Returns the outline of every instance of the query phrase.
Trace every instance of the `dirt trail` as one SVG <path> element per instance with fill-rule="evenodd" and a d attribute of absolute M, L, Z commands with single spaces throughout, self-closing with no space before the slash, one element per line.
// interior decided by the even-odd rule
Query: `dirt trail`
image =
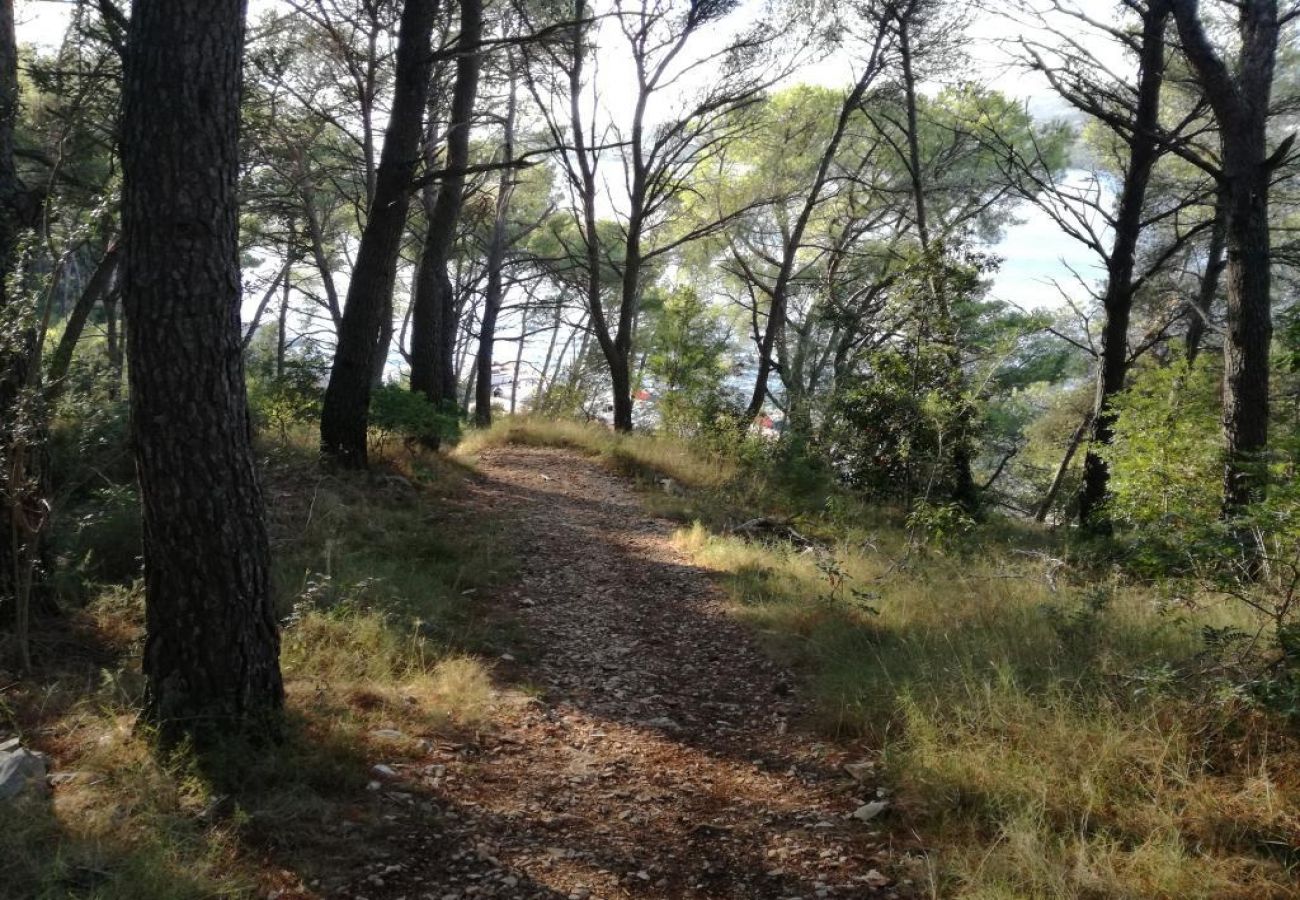
<path fill-rule="evenodd" d="M 343 894 L 376 898 L 747 898 L 894 897 L 910 893 L 889 879 L 888 831 L 848 818 L 875 790 L 844 775 L 842 753 L 799 729 L 794 679 L 760 652 L 748 634 L 728 617 L 719 589 L 671 545 L 672 524 L 647 516 L 628 483 L 565 450 L 514 447 L 484 451 L 470 505 L 517 524 L 508 541 L 523 562 L 519 580 L 498 599 L 521 624 L 529 651 L 500 663 L 501 682 L 532 686 L 536 696 L 518 695 L 496 728 L 474 746 L 434 746 L 427 762 L 398 773 L 409 785 L 391 784 L 388 848 Z"/>

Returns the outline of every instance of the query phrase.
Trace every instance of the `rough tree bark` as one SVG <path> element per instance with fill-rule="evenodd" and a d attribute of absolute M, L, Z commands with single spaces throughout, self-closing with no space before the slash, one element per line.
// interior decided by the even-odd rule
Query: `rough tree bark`
<path fill-rule="evenodd" d="M 1268 150 L 1267 127 L 1280 26 L 1277 0 L 1242 0 L 1236 3 L 1240 44 L 1237 60 L 1230 68 L 1208 38 L 1200 14 L 1198 0 L 1171 0 L 1183 48 L 1213 111 L 1218 126 L 1222 165 L 1220 185 L 1225 201 L 1227 271 L 1227 319 L 1223 397 L 1223 421 L 1227 447 L 1223 494 L 1223 515 L 1230 518 L 1264 494 L 1269 476 L 1262 457 L 1267 445 L 1269 417 L 1269 357 L 1272 332 L 1271 307 L 1271 254 L 1268 208 L 1272 171 L 1291 149 L 1290 137 L 1271 157 Z"/>
<path fill-rule="evenodd" d="M 24 209 L 26 192 L 18 176 L 14 155 L 14 137 L 19 101 L 18 62 L 13 0 L 0 0 L 0 308 L 7 303 L 7 280 L 20 230 L 26 218 Z"/>
<path fill-rule="evenodd" d="M 1116 417 L 1110 406 L 1113 397 L 1124 389 L 1129 366 L 1128 332 L 1133 302 L 1136 253 L 1142 230 L 1147 191 L 1155 165 L 1161 154 L 1158 132 L 1161 94 L 1165 73 L 1165 34 L 1170 16 L 1167 2 L 1154 0 L 1143 10 L 1136 106 L 1131 130 L 1127 136 L 1128 159 L 1114 224 L 1112 246 L 1107 259 L 1107 284 L 1103 300 L 1105 319 L 1101 340 L 1100 363 L 1092 420 L 1089 448 L 1085 455 L 1083 477 L 1079 498 L 1079 516 L 1081 523 L 1093 530 L 1107 532 L 1111 526 L 1103 511 L 1109 483 L 1109 469 L 1099 449 L 1111 444 Z"/>
<path fill-rule="evenodd" d="M 481 54 L 477 49 L 482 39 L 482 0 L 460 0 L 460 31 L 457 43 L 459 52 L 446 140 L 446 167 L 451 173 L 442 181 L 430 215 L 412 303 L 411 330 L 411 390 L 422 393 L 436 404 L 456 400 L 457 382 L 455 348 L 459 323 L 454 290 L 448 270 L 449 260 L 456 238 L 464 196 L 465 178 L 464 171 L 469 162 L 469 139 L 481 64 Z"/>
<path fill-rule="evenodd" d="M 265 735 L 282 707 L 279 642 L 271 595 L 269 546 L 245 394 L 240 338 L 240 282 L 237 204 L 241 70 L 245 28 L 244 0 L 138 0 L 133 6 L 123 80 L 122 145 L 123 298 L 126 315 L 132 430 L 143 508 L 146 605 L 145 714 L 168 741 L 187 733 L 203 739 L 238 728 Z"/>
<path fill-rule="evenodd" d="M 12 0 L 0 0 L 0 618 L 14 614 L 20 663 L 25 670 L 31 665 L 27 633 L 33 599 L 51 611 L 57 608 L 38 583 L 48 486 L 41 462 L 44 457 L 43 440 L 35 436 L 45 430 L 39 403 L 35 403 L 35 389 L 39 383 L 41 339 L 32 297 L 8 295 L 9 279 L 18 264 L 22 234 L 38 229 L 44 209 L 45 190 L 26 187 L 15 165 L 15 135 L 19 110 L 18 53 Z M 62 267 L 55 267 L 53 278 L 56 282 Z"/>
<path fill-rule="evenodd" d="M 375 359 L 396 277 L 396 269 L 417 163 L 432 61 L 431 38 L 439 0 L 406 0 L 399 27 L 394 98 L 376 178 L 374 200 L 361 238 L 338 333 L 337 346 L 321 414 L 321 451 L 328 458 L 347 468 L 366 467 L 368 413 Z"/>

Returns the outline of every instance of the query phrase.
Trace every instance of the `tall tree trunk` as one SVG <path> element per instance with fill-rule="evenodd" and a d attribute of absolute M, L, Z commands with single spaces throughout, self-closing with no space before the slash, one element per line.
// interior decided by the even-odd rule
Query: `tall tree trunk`
<path fill-rule="evenodd" d="M 14 262 L 13 258 L 21 228 L 29 218 L 24 209 L 26 202 L 26 190 L 19 179 L 14 158 L 14 138 L 19 106 L 18 51 L 16 39 L 13 0 L 0 0 L 0 309 L 7 305 L 8 276 Z"/>
<path fill-rule="evenodd" d="M 460 0 L 460 32 L 457 43 L 459 50 L 447 136 L 446 167 L 452 172 L 441 183 L 429 220 L 415 288 L 411 321 L 411 390 L 422 393 L 436 404 L 456 400 L 457 378 L 455 350 L 459 324 L 453 287 L 448 270 L 450 256 L 456 239 L 464 196 L 465 176 L 463 172 L 469 161 L 469 140 L 481 64 L 482 0 Z"/>
<path fill-rule="evenodd" d="M 1105 318 L 1089 448 L 1084 459 L 1083 481 L 1079 498 L 1079 521 L 1090 529 L 1104 533 L 1110 531 L 1110 522 L 1102 509 L 1108 493 L 1109 471 L 1101 450 L 1112 442 L 1116 417 L 1111 407 L 1112 398 L 1124 388 L 1129 364 L 1128 331 L 1133 301 L 1133 278 L 1149 182 L 1161 152 L 1158 145 L 1159 106 L 1165 71 L 1165 35 L 1170 10 L 1162 0 L 1152 0 L 1143 16 L 1136 109 L 1128 142 L 1128 161 L 1113 231 L 1113 243 L 1107 260 L 1108 278 L 1103 303 Z"/>
<path fill-rule="evenodd" d="M 514 415 L 516 410 L 522 361 L 526 343 L 526 339 L 532 308 L 532 297 L 531 292 L 526 298 L 521 313 L 521 332 L 514 359 L 509 406 L 509 414 Z M 541 382 L 539 380 L 539 391 Z"/>
<path fill-rule="evenodd" d="M 835 127 L 822 153 L 816 174 L 793 227 L 783 243 L 782 256 L 771 295 L 768 317 L 764 331 L 759 339 L 757 367 L 754 389 L 746 411 L 750 418 L 758 416 L 767 398 L 769 380 L 773 367 L 773 356 L 786 323 L 786 310 L 789 287 L 806 228 L 830 176 L 830 170 L 851 118 L 880 69 L 881 52 L 887 29 L 882 22 L 877 28 L 873 50 L 856 83 L 841 105 Z"/>
<path fill-rule="evenodd" d="M 1067 445 L 1065 453 L 1057 469 L 1049 488 L 1037 509 L 1034 517 L 1036 522 L 1044 522 L 1052 507 L 1068 472 L 1071 463 L 1086 434 L 1092 421 L 1093 414 L 1090 412 L 1074 431 Z"/>
<path fill-rule="evenodd" d="M 1221 149 L 1221 187 L 1226 203 L 1227 304 L 1223 417 L 1227 450 L 1224 476 L 1223 513 L 1230 519 L 1267 491 L 1268 474 L 1263 455 L 1267 445 L 1269 417 L 1269 359 L 1272 331 L 1271 308 L 1271 254 L 1268 208 L 1272 171 L 1288 152 L 1293 139 L 1288 139 L 1271 157 L 1267 150 L 1267 126 L 1280 27 L 1277 0 L 1243 0 L 1236 4 L 1240 47 L 1234 65 L 1226 64 L 1205 33 L 1197 0 L 1172 0 L 1182 45 L 1213 110 L 1218 127 Z"/>
<path fill-rule="evenodd" d="M 286 276 L 281 286 L 281 299 L 277 324 L 277 337 L 275 361 L 275 375 L 277 379 L 283 379 L 285 372 L 285 368 L 288 344 L 287 329 L 288 316 L 290 308 L 291 280 Z"/>
<path fill-rule="evenodd" d="M 245 393 L 240 324 L 238 205 L 240 91 L 245 17 L 244 0 L 138 0 L 133 6 L 123 81 L 122 142 L 123 289 L 130 368 L 132 432 L 143 507 L 146 606 L 145 715 L 169 741 L 186 733 L 207 739 L 237 727 L 264 735 L 283 705 L 278 636 L 271 591 L 269 546 Z"/>
<path fill-rule="evenodd" d="M 1226 235 L 1226 204 L 1221 191 L 1216 203 L 1215 219 L 1206 253 L 1206 260 L 1193 309 L 1189 311 L 1189 318 L 1185 340 L 1185 350 L 1188 367 L 1193 366 L 1200 352 L 1225 265 Z"/>
<path fill-rule="evenodd" d="M 1261 128 L 1259 133 L 1246 133 L 1225 138 L 1226 145 L 1240 145 L 1225 151 L 1225 158 L 1254 160 L 1241 171 L 1229 172 L 1229 197 L 1227 248 L 1227 339 L 1225 349 L 1224 424 L 1228 450 L 1224 482 L 1224 512 L 1231 516 L 1264 495 L 1268 477 L 1263 455 L 1267 445 L 1269 418 L 1269 360 L 1272 336 L 1270 234 L 1267 207 L 1271 173 L 1263 164 L 1265 146 Z"/>
<path fill-rule="evenodd" d="M 502 299 L 503 271 L 507 245 L 508 216 L 515 179 L 509 165 L 514 160 L 514 134 L 516 110 L 516 80 L 511 74 L 506 115 L 503 129 L 502 162 L 507 167 L 502 169 L 498 182 L 494 221 L 486 259 L 487 277 L 476 362 L 475 421 L 481 428 L 491 425 L 492 367 L 496 325 Z M 525 338 L 521 327 L 520 346 L 521 354 Z"/>
<path fill-rule="evenodd" d="M 104 298 L 105 332 L 105 344 L 109 370 L 109 379 L 107 387 L 107 395 L 110 400 L 115 401 L 119 398 L 124 366 L 119 327 L 119 303 L 120 291 L 112 291 Z"/>
<path fill-rule="evenodd" d="M 937 320 L 935 331 L 947 357 L 949 371 L 945 374 L 944 395 L 953 410 L 951 444 L 952 499 L 968 510 L 976 510 L 979 504 L 979 493 L 972 471 L 974 453 L 971 432 L 974 413 L 967 398 L 959 338 L 949 299 L 930 277 L 928 289 Z M 911 14 L 917 7 L 913 3 L 906 14 L 900 16 L 898 23 L 900 58 L 905 92 L 907 164 L 914 202 L 917 235 L 923 254 L 931 256 L 931 241 L 920 148 L 917 93 L 911 39 Z"/>
<path fill-rule="evenodd" d="M 544 401 L 550 385 L 549 377 L 552 359 L 555 358 L 555 350 L 562 321 L 563 303 L 557 296 L 555 310 L 545 357 L 540 371 L 538 384 L 530 404 L 531 410 L 536 410 L 540 403 Z M 565 351 L 568 345 L 567 340 L 556 363 L 557 374 Z M 512 414 L 514 409 L 512 395 Z M 572 331 L 569 336 L 570 341 L 572 337 Z"/>
<path fill-rule="evenodd" d="M 21 588 L 31 568 L 25 561 L 35 557 L 24 544 L 27 538 L 21 525 L 23 518 L 23 496 L 27 491 L 27 480 L 18 447 L 22 440 L 19 424 L 21 392 L 28 379 L 33 342 L 29 311 L 14 297 L 8 295 L 9 277 L 14 268 L 21 232 L 36 223 L 29 206 L 31 198 L 19 178 L 14 160 L 14 136 L 19 109 L 18 53 L 12 0 L 0 0 L 0 617 L 14 615 L 21 666 L 26 670 L 30 663 L 27 636 L 28 594 Z"/>
<path fill-rule="evenodd" d="M 322 408 L 321 423 L 321 445 L 322 453 L 344 467 L 362 468 L 366 466 L 368 413 L 376 354 L 396 277 L 396 269 L 419 151 L 432 60 L 431 37 L 439 0 L 406 0 L 399 27 L 395 93 L 377 174 L 374 201 L 363 232 L 338 333 L 338 342 Z"/>
<path fill-rule="evenodd" d="M 391 291 L 385 303 L 385 308 L 380 317 L 380 333 L 376 349 L 371 375 L 372 387 L 377 388 L 383 385 L 389 354 L 395 332 L 393 297 Z"/>
<path fill-rule="evenodd" d="M 584 45 L 585 25 L 581 24 L 587 15 L 587 0 L 574 0 L 571 35 L 572 65 L 568 72 L 570 131 L 579 175 L 578 184 L 582 206 L 581 229 L 584 241 L 586 277 L 585 298 L 591 329 L 584 333 L 580 351 L 570 374 L 569 387 L 575 387 L 591 333 L 595 334 L 611 372 L 616 424 L 622 416 L 627 430 L 631 429 L 631 405 L 626 354 L 620 355 L 603 306 L 601 275 L 602 257 L 596 210 L 597 185 L 595 164 L 581 113 L 583 98 L 583 73 L 587 49 Z"/>
<path fill-rule="evenodd" d="M 114 289 L 120 259 L 117 242 L 114 238 L 96 267 L 68 316 L 63 333 L 50 358 L 47 375 L 48 386 L 47 396 L 52 402 L 63 391 L 65 378 L 69 370 L 76 346 L 79 342 L 92 309 L 104 300 Z"/>

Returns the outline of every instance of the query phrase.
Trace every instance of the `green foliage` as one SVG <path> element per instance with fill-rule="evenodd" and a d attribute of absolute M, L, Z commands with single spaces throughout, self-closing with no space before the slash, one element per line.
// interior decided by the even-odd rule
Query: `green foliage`
<path fill-rule="evenodd" d="M 1101 451 L 1111 470 L 1111 514 L 1142 529 L 1154 540 L 1179 544 L 1193 531 L 1200 531 L 1217 519 L 1221 490 L 1222 443 L 1219 429 L 1218 370 L 1204 363 L 1189 371 L 1185 365 L 1143 368 L 1134 373 L 1132 385 L 1114 399 L 1112 406 L 1117 416 L 1113 445 Z"/>
<path fill-rule="evenodd" d="M 313 420 L 318 416 L 323 392 L 320 384 L 330 364 L 320 347 L 310 340 L 284 358 L 282 365 L 276 361 L 276 334 L 270 329 L 263 329 L 256 337 L 249 349 L 249 356 L 246 369 L 249 407 L 255 424 L 264 431 L 273 431 L 278 434 L 282 443 L 289 441 L 289 433 L 293 426 Z"/>
<path fill-rule="evenodd" d="M 460 434 L 459 414 L 454 408 L 444 409 L 431 402 L 424 395 L 397 384 L 386 384 L 372 391 L 370 411 L 370 424 L 375 435 L 376 449 L 381 450 L 394 438 L 400 439 L 408 444 L 417 443 L 435 447 L 443 443 L 455 443 Z"/>
<path fill-rule="evenodd" d="M 914 534 L 922 536 L 927 542 L 941 546 L 951 545 L 957 540 L 971 533 L 977 523 L 959 503 L 938 503 L 922 500 L 915 504 L 907 518 L 907 527 Z"/>
<path fill-rule="evenodd" d="M 891 286 L 890 303 L 912 317 L 903 339 L 869 354 L 860 370 L 844 376 L 829 405 L 819 443 L 848 485 L 880 497 L 910 498 L 953 491 L 953 459 L 960 448 L 973 442 L 974 410 L 966 389 L 955 336 L 966 318 L 978 318 L 982 311 L 976 299 L 983 289 L 981 279 L 988 262 L 978 257 L 948 255 L 937 247 L 929 253 L 917 253 Z"/>
<path fill-rule="evenodd" d="M 140 575 L 143 549 L 142 521 L 138 495 L 134 483 L 97 488 L 88 498 L 84 506 L 77 507 L 79 514 L 61 530 L 54 545 L 59 556 L 59 584 L 67 596 L 88 584 L 127 584 Z"/>
<path fill-rule="evenodd" d="M 725 377 L 731 367 L 730 350 L 731 338 L 718 310 L 707 303 L 689 286 L 671 291 L 653 310 L 649 318 L 650 333 L 647 343 L 646 370 L 659 395 L 657 406 L 663 427 L 676 433 L 692 433 L 699 429 L 712 427 L 717 417 L 736 404 L 725 384 Z"/>

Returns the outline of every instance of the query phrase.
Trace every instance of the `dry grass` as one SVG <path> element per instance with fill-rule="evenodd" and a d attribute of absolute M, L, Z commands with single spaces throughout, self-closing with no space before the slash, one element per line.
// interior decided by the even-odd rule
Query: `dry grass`
<path fill-rule="evenodd" d="M 736 477 L 737 469 L 734 459 L 721 454 L 704 454 L 681 440 L 647 434 L 621 435 L 599 424 L 589 424 L 566 420 L 549 420 L 520 416 L 500 419 L 489 429 L 470 432 L 458 448 L 458 456 L 470 459 L 483 449 L 510 444 L 569 448 L 597 458 L 616 471 L 638 479 L 670 478 L 680 486 L 697 490 L 713 490 L 728 484 Z"/>
<path fill-rule="evenodd" d="M 1200 626 L 1240 622 L 1241 611 L 1223 604 L 1186 617 L 1163 613 L 1147 591 L 1121 584 L 1051 588 L 1038 564 L 986 545 L 978 555 L 929 554 L 899 565 L 902 535 L 877 535 L 873 550 L 850 538 L 821 556 L 717 535 L 697 526 L 679 532 L 678 542 L 698 563 L 719 573 L 736 601 L 737 613 L 762 633 L 775 650 L 809 672 L 817 722 L 842 737 L 861 737 L 878 753 L 904 813 L 928 845 L 934 897 L 1197 898 L 1298 896 L 1293 871 L 1300 834 L 1300 747 L 1276 724 L 1250 713 L 1231 696 L 1208 703 L 1204 685 L 1183 680 L 1202 648 Z M 826 560 L 833 557 L 840 582 L 828 577 Z"/>
<path fill-rule="evenodd" d="M 894 788 L 900 817 L 926 844 L 925 886 L 933 897 L 992 898 L 1279 898 L 1300 896 L 1300 745 L 1283 724 L 1252 708 L 1228 686 L 1194 675 L 1204 658 L 1203 626 L 1252 626 L 1241 607 L 1202 597 L 1195 607 L 1167 607 L 1152 589 L 1110 576 L 1076 582 L 1056 571 L 1050 537 L 1006 523 L 989 525 L 946 549 L 914 545 L 894 511 L 872 509 L 833 491 L 792 492 L 787 473 L 722 462 L 679 441 L 643 436 L 616 436 L 602 428 L 522 419 L 470 437 L 468 450 L 511 442 L 572 447 L 633 475 L 667 475 L 689 490 L 686 497 L 646 494 L 656 511 L 699 520 L 676 538 L 697 563 L 718 573 L 735 600 L 736 613 L 758 630 L 772 650 L 809 674 L 810 716 L 820 728 L 845 740 L 862 741 Z M 815 554 L 780 543 L 754 543 L 726 535 L 724 525 L 758 513 L 786 516 L 825 547 Z"/>
<path fill-rule="evenodd" d="M 365 840 L 334 833 L 343 809 L 354 816 L 372 763 L 418 757 L 420 740 L 455 738 L 489 725 L 498 702 L 484 656 L 495 656 L 511 640 L 508 624 L 490 620 L 476 601 L 477 592 L 508 575 L 510 563 L 483 523 L 457 508 L 454 498 L 464 470 L 438 456 L 400 453 L 378 461 L 375 475 L 321 475 L 314 462 L 311 435 L 290 435 L 290 442 L 272 445 L 267 482 L 281 611 L 286 617 L 281 650 L 287 697 L 286 736 L 279 745 L 160 756 L 134 723 L 142 686 L 138 668 L 143 612 L 139 587 L 91 586 L 88 606 L 38 637 L 45 670 L 0 694 L 0 715 L 30 743 L 54 756 L 57 771 L 83 773 L 27 806 L 0 829 L 0 897 L 156 900 L 248 896 L 339 874 Z"/>

